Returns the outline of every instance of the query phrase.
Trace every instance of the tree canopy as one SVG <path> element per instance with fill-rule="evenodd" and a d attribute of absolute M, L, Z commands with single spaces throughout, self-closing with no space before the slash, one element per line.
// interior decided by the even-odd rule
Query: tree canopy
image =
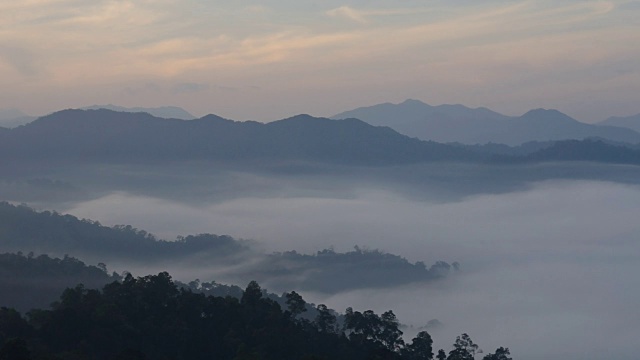
<path fill-rule="evenodd" d="M 212 296 L 178 287 L 169 274 L 163 273 L 135 278 L 129 273 L 122 280 L 109 283 L 100 290 L 88 289 L 81 285 L 66 289 L 50 309 L 31 310 L 24 318 L 14 309 L 0 308 L 0 359 L 212 359 L 408 359 L 433 359 L 431 336 L 426 332 L 420 332 L 409 345 L 404 343 L 397 318 L 391 310 L 379 315 L 370 310 L 361 312 L 348 308 L 344 316 L 345 322 L 342 328 L 337 325 L 335 313 L 322 304 L 317 306 L 318 315 L 314 321 L 295 318 L 289 310 L 283 310 L 279 304 L 268 297 L 257 282 L 253 281 L 248 284 L 241 298 Z M 464 334 L 457 339 L 447 360 L 455 360 L 458 352 L 472 351 L 475 344 Z M 508 349 L 500 348 L 495 353 L 487 356 L 485 360 L 510 360 Z M 295 308 L 304 301 L 301 297 L 289 296 Z"/>

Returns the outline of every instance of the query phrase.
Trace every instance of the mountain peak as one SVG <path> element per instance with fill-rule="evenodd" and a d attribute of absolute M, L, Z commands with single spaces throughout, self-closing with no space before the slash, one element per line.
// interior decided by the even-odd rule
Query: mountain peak
<path fill-rule="evenodd" d="M 120 112 L 129 112 L 136 113 L 141 112 L 150 114 L 156 117 L 163 118 L 190 120 L 195 119 L 195 117 L 182 108 L 175 106 L 167 106 L 146 108 L 142 107 L 126 107 L 110 104 L 104 105 L 94 105 L 82 108 L 82 110 L 90 110 L 105 109 Z"/>
<path fill-rule="evenodd" d="M 536 109 L 532 109 L 526 112 L 523 116 L 540 115 L 560 114 L 565 115 L 559 111 L 555 109 L 537 108 Z"/>
<path fill-rule="evenodd" d="M 555 109 L 551 109 L 537 108 L 539 109 L 534 109 L 527 112 L 520 117 L 524 119 L 537 120 L 544 120 L 563 121 L 567 121 L 576 122 L 578 121 L 565 114 Z"/>
<path fill-rule="evenodd" d="M 429 105 L 419 100 L 413 99 L 406 99 L 405 101 L 399 104 L 400 105 L 420 105 L 424 106 L 425 105 Z"/>
<path fill-rule="evenodd" d="M 214 114 L 209 114 L 199 119 L 196 120 L 200 121 L 215 122 L 219 123 L 234 122 L 233 120 L 227 119 Z"/>
<path fill-rule="evenodd" d="M 296 115 L 295 115 L 285 119 L 283 120 L 294 120 L 292 119 L 298 120 L 302 120 L 317 119 L 317 118 L 308 114 L 298 114 Z"/>

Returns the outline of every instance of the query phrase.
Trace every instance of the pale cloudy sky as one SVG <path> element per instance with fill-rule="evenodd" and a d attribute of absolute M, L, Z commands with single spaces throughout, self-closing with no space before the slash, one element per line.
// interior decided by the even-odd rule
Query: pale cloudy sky
<path fill-rule="evenodd" d="M 632 115 L 640 112 L 640 1 L 544 0 L 529 1 L 415 0 L 302 1 L 134 0 L 1 0 L 0 6 L 0 108 L 17 108 L 35 116 L 64 108 L 111 103 L 124 106 L 178 105 L 199 116 L 211 113 L 238 120 L 252 119 L 266 121 L 303 113 L 326 117 L 355 107 L 414 98 L 431 104 L 460 103 L 470 106 L 486 106 L 509 115 L 518 115 L 534 107 L 556 108 L 583 121 L 593 122 L 611 115 Z"/>

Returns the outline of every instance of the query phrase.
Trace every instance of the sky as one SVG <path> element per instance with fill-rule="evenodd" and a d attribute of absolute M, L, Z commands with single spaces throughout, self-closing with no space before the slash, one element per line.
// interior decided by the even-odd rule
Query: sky
<path fill-rule="evenodd" d="M 485 106 L 508 115 L 519 115 L 533 108 L 556 108 L 584 122 L 595 122 L 614 115 L 625 116 L 640 113 L 640 20 L 640 1 L 544 0 L 529 1 L 413 0 L 306 1 L 128 0 L 26 0 L 0 2 L 0 109 L 15 108 L 35 116 L 66 108 L 110 103 L 122 106 L 180 106 L 197 116 L 213 113 L 232 119 L 270 121 L 301 113 L 329 116 L 361 106 L 415 99 L 434 105 L 459 103 L 472 107 Z"/>

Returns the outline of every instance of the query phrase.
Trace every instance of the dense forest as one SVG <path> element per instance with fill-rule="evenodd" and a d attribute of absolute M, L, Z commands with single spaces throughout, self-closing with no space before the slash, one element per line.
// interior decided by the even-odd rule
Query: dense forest
<path fill-rule="evenodd" d="M 312 321 L 299 316 L 306 310 L 304 299 L 294 291 L 286 294 L 286 305 L 284 309 L 278 303 L 263 295 L 263 291 L 257 281 L 250 282 L 240 298 L 207 295 L 177 286 L 167 272 L 135 278 L 129 273 L 122 280 L 109 283 L 100 290 L 89 289 L 82 285 L 66 289 L 50 309 L 31 310 L 24 316 L 15 310 L 3 306 L 0 311 L 0 359 L 208 359 L 432 359 L 471 360 L 479 352 L 479 348 L 466 333 L 459 336 L 449 351 L 439 350 L 434 354 L 432 337 L 425 331 L 419 332 L 412 341 L 404 343 L 398 320 L 391 310 L 379 315 L 370 310 L 362 312 L 347 308 L 344 314 L 343 326 L 339 325 L 334 313 L 322 304 L 316 306 L 317 314 Z M 509 348 L 500 348 L 484 356 L 484 360 L 510 360 Z"/>

